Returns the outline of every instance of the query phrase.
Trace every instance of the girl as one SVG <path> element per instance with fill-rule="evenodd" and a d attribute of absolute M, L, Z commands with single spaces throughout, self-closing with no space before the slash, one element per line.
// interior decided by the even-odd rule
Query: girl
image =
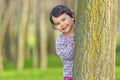
<path fill-rule="evenodd" d="M 53 28 L 61 32 L 63 34 L 61 34 L 57 37 L 56 44 L 56 51 L 57 53 L 60 57 L 62 61 L 63 65 L 63 72 L 64 80 L 72 80 L 72 75 L 73 61 L 74 45 L 74 25 L 75 19 L 73 14 L 69 8 L 63 5 L 59 5 L 55 7 L 54 7 L 50 13 L 50 20 L 53 26 Z"/>

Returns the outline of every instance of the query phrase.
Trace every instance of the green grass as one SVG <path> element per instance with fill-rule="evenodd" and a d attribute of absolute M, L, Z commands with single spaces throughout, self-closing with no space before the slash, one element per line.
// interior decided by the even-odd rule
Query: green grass
<path fill-rule="evenodd" d="M 28 69 L 21 71 L 17 71 L 13 70 L 5 71 L 0 73 L 0 80 L 63 80 L 62 77 L 62 68 L 49 68 L 45 70 L 35 69 Z M 120 76 L 119 78 L 120 72 L 120 67 L 116 67 L 116 80 L 120 80 Z"/>
<path fill-rule="evenodd" d="M 116 73 L 115 71 L 116 80 L 120 80 L 120 66 L 118 67 L 116 67 Z"/>
<path fill-rule="evenodd" d="M 31 61 L 33 60 L 26 60 L 25 65 L 25 69 L 22 71 L 18 71 L 15 69 L 15 65 L 14 63 L 9 61 L 10 62 L 5 61 L 4 65 L 5 69 L 3 72 L 0 72 L 0 80 L 63 80 L 62 75 L 62 64 L 60 58 L 58 56 L 54 55 L 55 56 L 49 56 L 48 59 L 48 69 L 44 70 L 38 69 L 34 69 L 30 68 L 33 66 L 31 65 L 32 63 Z M 115 73 L 116 77 L 116 80 L 120 80 L 120 69 L 118 57 L 117 57 L 117 61 L 115 62 L 119 65 L 116 66 L 116 75 Z M 116 55 L 118 56 L 120 55 Z"/>
<path fill-rule="evenodd" d="M 51 56 L 51 54 L 48 58 L 48 67 L 50 68 L 54 68 L 52 67 L 56 68 L 60 67 L 61 68 L 62 67 L 62 63 L 60 58 L 58 56 L 54 55 Z"/>
<path fill-rule="evenodd" d="M 120 66 L 120 52 L 117 52 L 116 55 L 116 66 Z"/>
<path fill-rule="evenodd" d="M 14 70 L 10 71 L 11 70 L 7 71 L 3 71 L 5 72 L 0 73 L 0 80 L 62 80 L 62 72 L 61 68 L 50 68 L 46 70 L 34 69 L 27 69 L 22 71 L 18 71 L 20 72 Z"/>

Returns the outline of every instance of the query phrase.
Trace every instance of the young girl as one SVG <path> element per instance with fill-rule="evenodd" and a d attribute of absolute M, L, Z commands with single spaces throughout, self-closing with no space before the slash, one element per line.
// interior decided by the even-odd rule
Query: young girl
<path fill-rule="evenodd" d="M 56 51 L 57 53 L 60 57 L 62 61 L 63 65 L 63 72 L 64 80 L 72 80 L 72 75 L 73 61 L 74 45 L 74 25 L 75 19 L 73 14 L 69 8 L 63 5 L 59 5 L 55 7 L 54 7 L 51 12 L 50 15 L 50 20 L 52 24 L 54 29 L 59 30 L 62 34 L 59 35 L 56 41 Z"/>

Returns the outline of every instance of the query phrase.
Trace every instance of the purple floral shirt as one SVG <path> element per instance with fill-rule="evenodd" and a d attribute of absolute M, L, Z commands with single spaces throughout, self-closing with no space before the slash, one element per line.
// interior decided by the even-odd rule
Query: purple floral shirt
<path fill-rule="evenodd" d="M 60 35 L 59 35 L 56 41 L 56 51 L 57 53 L 60 57 L 62 61 L 63 65 L 63 76 L 66 77 L 72 77 L 72 73 L 73 63 L 73 57 L 74 53 L 73 55 L 74 51 L 73 45 L 74 43 L 74 36 L 71 36 L 67 37 L 62 34 Z"/>

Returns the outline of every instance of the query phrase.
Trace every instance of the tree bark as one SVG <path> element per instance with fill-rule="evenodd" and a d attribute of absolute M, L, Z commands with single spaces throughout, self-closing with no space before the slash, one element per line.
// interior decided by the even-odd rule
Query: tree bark
<path fill-rule="evenodd" d="M 116 22 L 117 12 L 117 0 L 78 0 L 77 7 L 76 19 L 75 32 L 75 54 L 74 59 L 73 76 L 73 80 L 115 80 L 115 54 L 116 33 L 116 26 L 117 20 Z"/>

